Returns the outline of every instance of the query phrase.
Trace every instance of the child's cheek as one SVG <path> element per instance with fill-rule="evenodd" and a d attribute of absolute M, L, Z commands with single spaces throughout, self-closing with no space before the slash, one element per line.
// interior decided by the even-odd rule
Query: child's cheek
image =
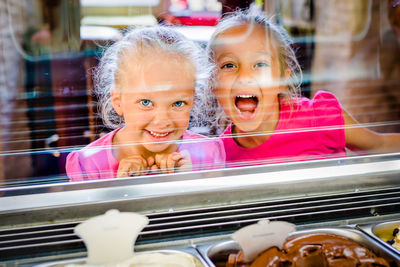
<path fill-rule="evenodd" d="M 228 98 L 228 94 L 227 90 L 224 90 L 223 87 L 219 86 L 215 89 L 215 92 L 214 92 L 218 101 L 220 101 L 220 102 L 227 98 Z"/>
<path fill-rule="evenodd" d="M 270 87 L 272 86 L 277 82 L 275 81 L 274 80 L 270 69 L 269 68 L 265 71 L 260 73 L 258 79 L 259 80 L 258 82 L 261 87 Z"/>

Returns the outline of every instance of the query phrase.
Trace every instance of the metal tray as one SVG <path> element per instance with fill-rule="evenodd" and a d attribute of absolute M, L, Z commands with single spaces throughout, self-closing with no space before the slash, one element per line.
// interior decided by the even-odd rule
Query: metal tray
<path fill-rule="evenodd" d="M 153 253 L 174 254 L 183 254 L 187 256 L 192 257 L 196 265 L 196 267 L 205 267 L 209 266 L 194 248 L 185 248 L 181 250 L 168 250 L 170 249 L 162 250 L 153 250 L 149 251 L 137 252 L 135 254 Z M 39 267 L 65 267 L 70 264 L 78 265 L 82 265 L 83 267 L 86 263 L 86 258 L 77 258 L 75 259 L 63 260 L 44 263 L 39 264 L 34 266 Z"/>
<path fill-rule="evenodd" d="M 361 231 L 357 229 L 350 227 L 333 227 L 331 228 L 319 228 L 308 230 L 297 231 L 291 234 L 292 236 L 309 233 L 326 233 L 338 235 L 345 237 L 360 244 L 361 245 L 366 247 L 373 251 L 377 256 L 385 258 L 389 262 L 390 266 L 400 266 L 400 255 L 395 253 L 391 250 L 387 249 L 368 235 Z M 206 244 L 196 247 L 209 265 L 215 267 L 214 262 L 222 261 L 226 261 L 230 253 L 237 253 L 240 249 L 239 245 L 236 241 L 228 240 L 223 242 L 215 244 Z"/>
<path fill-rule="evenodd" d="M 357 228 L 371 236 L 379 243 L 384 247 L 391 251 L 392 251 L 397 254 L 400 254 L 400 250 L 398 250 L 380 238 L 380 234 L 381 235 L 385 233 L 388 232 L 392 233 L 394 228 L 400 226 L 400 220 L 395 220 L 393 221 L 387 221 L 378 223 L 360 224 L 359 224 L 355 227 Z"/>

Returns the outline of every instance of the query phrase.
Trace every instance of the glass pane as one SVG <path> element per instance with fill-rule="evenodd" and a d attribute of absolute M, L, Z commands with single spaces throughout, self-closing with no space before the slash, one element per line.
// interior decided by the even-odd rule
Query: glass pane
<path fill-rule="evenodd" d="M 151 173 L 151 166 L 157 165 L 155 174 L 165 174 L 166 164 L 148 162 L 151 157 L 156 161 L 156 146 L 160 143 L 171 149 L 167 154 L 189 150 L 191 167 L 182 171 L 208 171 L 217 169 L 331 158 L 380 153 L 399 152 L 400 137 L 393 135 L 387 147 L 381 147 L 390 139 L 374 133 L 400 133 L 400 103 L 400 2 L 393 0 L 314 1 L 310 0 L 241 1 L 205 0 L 200 1 L 182 0 L 123 0 L 113 1 L 91 0 L 5 0 L 0 5 L 1 38 L 0 77 L 1 124 L 0 135 L 0 187 L 49 183 L 69 182 L 72 178 L 66 174 L 66 157 L 73 151 L 77 151 L 107 135 L 114 129 L 107 126 L 100 116 L 102 110 L 98 105 L 100 98 L 95 89 L 99 89 L 98 68 L 100 60 L 110 46 L 120 41 L 134 28 L 143 28 L 167 25 L 198 45 L 202 56 L 208 57 L 207 45 L 216 30 L 221 34 L 220 21 L 236 8 L 251 7 L 253 11 L 261 12 L 275 25 L 284 29 L 293 42 L 291 46 L 301 69 L 296 77 L 291 75 L 297 70 L 283 67 L 285 58 L 276 57 L 279 66 L 277 84 L 288 87 L 288 77 L 298 83 L 301 92 L 298 96 L 303 106 L 285 106 L 284 90 L 274 92 L 274 102 L 268 102 L 264 87 L 274 87 L 269 83 L 229 92 L 216 89 L 222 81 L 223 70 L 230 69 L 229 75 L 249 65 L 248 71 L 271 64 L 273 56 L 256 64 L 246 57 L 252 49 L 251 37 L 238 51 L 236 58 L 218 65 L 218 58 L 210 58 L 216 72 L 206 87 L 198 87 L 195 106 L 206 98 L 210 106 L 186 113 L 187 125 L 172 127 L 166 131 L 148 127 L 143 129 L 154 141 L 132 140 L 123 136 L 124 142 L 111 138 L 108 142 L 116 147 L 98 150 L 113 155 L 100 157 L 113 167 L 98 172 L 93 179 L 116 178 L 122 159 L 132 156 L 123 148 L 123 144 L 147 149 L 145 167 L 135 174 L 139 176 Z M 181 79 L 191 70 L 181 57 L 178 64 L 164 56 L 154 53 L 142 64 L 152 68 L 149 75 L 151 81 Z M 174 95 L 183 96 L 185 92 L 176 81 L 167 84 L 178 90 L 154 101 L 149 97 L 140 99 L 140 104 L 146 106 L 165 101 Z M 308 116 L 295 119 L 295 108 L 315 104 L 312 121 Z M 188 104 L 178 97 L 171 105 L 176 109 Z M 175 172 L 186 157 L 181 156 L 169 171 Z M 169 112 L 156 116 L 165 122 Z M 139 116 L 130 120 L 137 123 L 145 118 Z M 181 129 L 178 135 L 172 138 L 173 129 Z M 277 43 L 266 42 L 264 49 L 268 46 L 276 47 Z M 273 75 L 274 70 L 267 70 L 262 75 Z M 225 43 L 230 47 L 241 38 Z M 343 116 L 342 110 L 351 114 L 351 118 Z M 249 85 L 259 81 L 249 78 Z M 229 125 L 228 135 L 221 135 Z M 224 106 L 227 93 L 230 103 Z M 132 77 L 138 73 L 133 71 L 127 76 Z M 229 120 L 219 121 L 220 115 Z M 135 61 L 131 68 L 141 65 Z M 270 104 L 277 109 L 264 108 Z M 134 103 L 127 106 L 133 110 Z M 115 115 L 119 112 L 113 107 Z"/>

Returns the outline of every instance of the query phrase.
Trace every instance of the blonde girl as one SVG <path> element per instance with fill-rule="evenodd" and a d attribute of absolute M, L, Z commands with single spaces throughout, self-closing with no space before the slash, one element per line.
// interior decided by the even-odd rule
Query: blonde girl
<path fill-rule="evenodd" d="M 80 150 L 68 154 L 66 169 L 71 181 L 100 179 L 144 175 L 150 173 L 158 173 L 215 168 L 224 164 L 225 156 L 222 143 L 219 139 L 208 138 L 188 130 L 190 118 L 197 119 L 201 118 L 201 97 L 210 73 L 211 66 L 204 53 L 195 43 L 168 27 L 159 26 L 148 28 L 139 28 L 128 31 L 123 38 L 107 49 L 101 59 L 97 72 L 96 87 L 100 100 L 101 114 L 106 125 L 114 130 Z"/>

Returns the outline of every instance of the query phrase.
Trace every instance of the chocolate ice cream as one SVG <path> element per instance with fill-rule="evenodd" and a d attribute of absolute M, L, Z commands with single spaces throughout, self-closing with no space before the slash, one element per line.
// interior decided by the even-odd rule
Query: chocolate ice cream
<path fill-rule="evenodd" d="M 324 233 L 311 233 L 294 236 L 287 239 L 280 251 L 277 247 L 272 247 L 263 252 L 251 263 L 244 263 L 242 253 L 232 255 L 231 253 L 225 267 L 261 267 L 300 266 L 315 267 L 334 266 L 342 267 L 351 266 L 373 266 L 377 267 L 384 266 L 389 266 L 388 262 L 384 259 L 376 256 L 372 251 L 367 248 L 362 246 L 355 242 L 341 236 Z"/>

